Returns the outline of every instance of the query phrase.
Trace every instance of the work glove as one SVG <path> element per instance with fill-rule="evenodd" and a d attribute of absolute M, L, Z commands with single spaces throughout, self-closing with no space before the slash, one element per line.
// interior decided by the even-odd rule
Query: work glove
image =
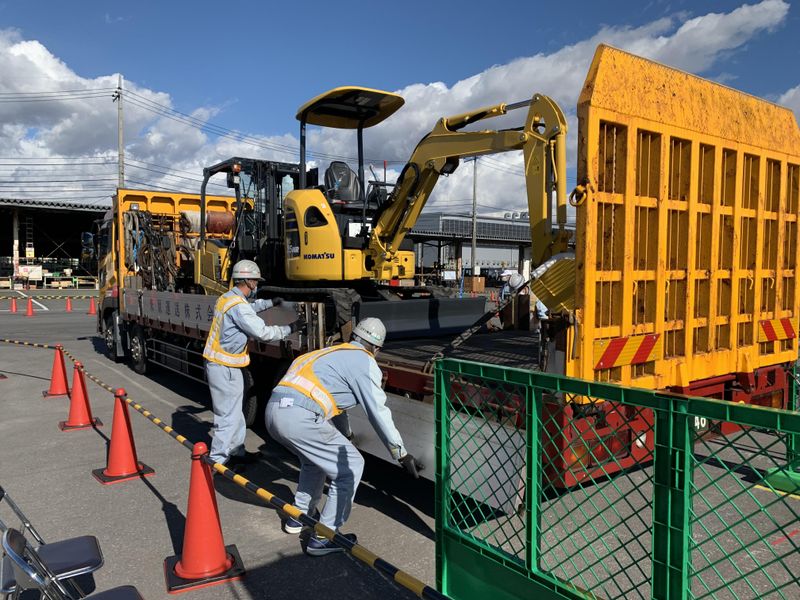
<path fill-rule="evenodd" d="M 304 319 L 299 319 L 289 324 L 290 333 L 300 332 L 305 335 L 307 332 L 307 324 Z"/>
<path fill-rule="evenodd" d="M 403 466 L 407 473 L 415 479 L 419 479 L 419 471 L 424 470 L 424 465 L 419 461 L 411 454 L 407 454 L 399 459 L 399 463 Z"/>
<path fill-rule="evenodd" d="M 297 302 L 291 301 L 286 300 L 281 297 L 272 298 L 272 307 L 282 306 L 287 309 L 293 310 L 297 311 Z"/>

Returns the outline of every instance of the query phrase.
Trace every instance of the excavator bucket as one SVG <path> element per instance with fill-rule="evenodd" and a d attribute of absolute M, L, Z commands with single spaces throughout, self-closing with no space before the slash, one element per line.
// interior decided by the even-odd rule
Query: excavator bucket
<path fill-rule="evenodd" d="M 469 328 L 486 313 L 486 299 L 481 296 L 476 298 L 442 298 L 358 303 L 353 309 L 357 320 L 367 317 L 376 317 L 381 319 L 387 327 L 387 339 L 392 340 L 414 337 L 431 337 L 458 334 Z"/>
<path fill-rule="evenodd" d="M 797 356 L 797 311 L 800 289 L 795 280 L 798 261 L 798 216 L 800 212 L 800 133 L 794 114 L 788 109 L 710 81 L 607 46 L 598 47 L 579 100 L 578 180 L 589 191 L 576 208 L 576 321 L 580 333 L 567 365 L 568 375 L 647 388 L 683 387 L 694 381 L 737 372 L 752 373 L 758 367 L 794 362 Z M 780 335 L 764 335 L 776 321 L 785 322 Z"/>

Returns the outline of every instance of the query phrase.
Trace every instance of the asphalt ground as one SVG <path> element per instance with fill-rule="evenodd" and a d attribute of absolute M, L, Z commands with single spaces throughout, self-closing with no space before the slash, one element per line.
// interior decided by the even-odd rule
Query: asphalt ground
<path fill-rule="evenodd" d="M 64 433 L 57 427 L 68 415 L 68 398 L 42 398 L 42 391 L 48 387 L 53 355 L 53 351 L 0 343 L 0 392 L 0 482 L 48 541 L 86 534 L 98 536 L 106 564 L 83 584 L 101 591 L 121 584 L 134 584 L 148 600 L 171 597 L 165 591 L 163 560 L 182 551 L 190 464 L 190 452 L 132 409 L 130 413 L 139 459 L 156 470 L 155 476 L 107 486 L 99 485 L 90 472 L 105 465 L 112 420 L 113 396 L 87 379 L 93 414 L 103 422 L 103 427 Z M 225 544 L 236 544 L 248 573 L 242 580 L 187 592 L 182 596 L 200 599 L 295 599 L 299 597 L 333 599 L 402 599 L 416 596 L 345 553 L 315 558 L 303 554 L 298 537 L 280 531 L 280 515 L 266 503 L 218 475 L 214 479 Z M 141 377 L 124 364 L 115 364 L 105 356 L 101 340 L 95 335 L 95 318 L 87 316 L 88 300 L 74 300 L 72 313 L 66 313 L 64 300 L 36 300 L 34 318 L 24 317 L 24 302 L 17 302 L 22 314 L 8 314 L 7 292 L 0 297 L 0 337 L 65 346 L 92 373 L 111 386 L 126 388 L 129 396 L 191 440 L 210 442 L 210 400 L 207 387 L 163 370 Z M 433 484 L 427 480 L 411 481 L 400 468 L 369 457 L 351 517 L 343 531 L 357 533 L 360 545 L 430 585 L 435 584 Z M 241 474 L 290 503 L 297 483 L 297 459 L 259 428 L 247 431 L 247 449 L 261 453 L 261 460 Z M 4 503 L 0 503 L 0 520 L 17 527 Z M 92 291 L 64 290 L 65 295 L 88 294 Z M 73 367 L 67 360 L 70 382 Z M 63 295 L 48 290 L 45 295 Z"/>

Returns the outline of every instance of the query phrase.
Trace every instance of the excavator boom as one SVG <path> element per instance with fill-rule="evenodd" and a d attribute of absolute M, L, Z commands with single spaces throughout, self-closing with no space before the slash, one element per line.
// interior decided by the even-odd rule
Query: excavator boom
<path fill-rule="evenodd" d="M 567 122 L 563 112 L 552 99 L 536 93 L 531 100 L 512 104 L 500 104 L 439 120 L 433 130 L 420 141 L 403 169 L 393 192 L 377 216 L 367 250 L 366 265 L 377 280 L 389 278 L 392 262 L 404 238 L 416 222 L 440 176 L 450 174 L 457 168 L 460 158 L 523 150 L 526 186 L 532 238 L 532 260 L 535 266 L 555 253 L 566 249 L 566 194 L 565 179 Z M 519 129 L 461 131 L 464 127 L 483 120 L 502 116 L 526 106 L 528 111 L 524 126 Z M 556 194 L 558 234 L 553 236 L 551 192 Z"/>

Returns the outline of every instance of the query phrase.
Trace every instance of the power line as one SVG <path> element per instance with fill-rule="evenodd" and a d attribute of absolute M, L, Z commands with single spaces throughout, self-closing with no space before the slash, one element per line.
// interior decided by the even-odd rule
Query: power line
<path fill-rule="evenodd" d="M 520 176 L 524 176 L 524 172 L 516 170 L 505 164 L 498 161 L 491 162 L 483 161 L 483 165 L 491 169 L 501 172 Z"/>
<path fill-rule="evenodd" d="M 44 102 L 61 102 L 73 100 L 100 98 L 108 98 L 108 93 L 85 93 L 83 94 L 74 94 L 58 96 L 20 97 L 0 96 L 0 103 L 21 103 Z"/>
<path fill-rule="evenodd" d="M 99 88 L 89 88 L 70 90 L 57 90 L 47 91 L 25 92 L 0 92 L 0 97 L 7 96 L 27 96 L 50 95 L 64 94 L 81 93 L 104 91 L 112 91 L 117 88 L 111 87 L 101 87 Z"/>
<path fill-rule="evenodd" d="M 0 181 L 0 185 L 15 183 L 24 183 L 28 181 L 35 183 L 79 183 L 82 181 L 87 181 L 85 177 L 82 179 L 52 179 L 43 175 L 39 175 L 35 176 L 26 176 L 16 177 L 12 180 L 8 181 Z M 89 181 L 95 182 L 102 181 L 115 181 L 116 177 L 100 177 L 92 176 Z M 72 177 L 82 177 L 79 175 L 75 175 Z"/>
<path fill-rule="evenodd" d="M 197 118 L 167 106 L 160 104 L 133 92 L 126 92 L 129 102 L 139 107 L 164 117 L 195 127 L 212 134 L 249 144 L 264 149 L 294 154 L 299 153 L 299 146 L 282 144 L 277 142 L 271 142 L 232 130 Z M 325 153 L 309 150 L 308 155 L 330 160 L 358 160 L 354 157 Z M 370 158 L 365 158 L 365 162 L 383 162 L 384 159 Z M 406 161 L 386 161 L 393 163 L 403 163 Z"/>
<path fill-rule="evenodd" d="M 187 177 L 169 172 L 165 166 L 163 169 L 157 169 L 129 163 L 131 162 L 126 161 L 125 165 L 130 168 L 143 170 L 163 175 L 163 176 L 192 182 L 198 184 L 202 184 L 202 177 Z M 228 189 L 227 185 L 210 181 L 207 185 Z"/>
<path fill-rule="evenodd" d="M 0 157 L 0 160 L 75 160 L 98 159 L 115 160 L 115 157 L 100 154 L 102 155 L 92 155 L 72 157 L 73 156 L 49 157 L 24 157 L 20 156 L 6 157 Z"/>
<path fill-rule="evenodd" d="M 148 182 L 141 181 L 128 178 L 127 180 L 128 182 L 156 189 L 162 191 L 174 192 L 179 193 L 195 193 L 193 192 L 188 192 L 185 190 L 181 190 L 173 188 L 162 186 Z"/>

